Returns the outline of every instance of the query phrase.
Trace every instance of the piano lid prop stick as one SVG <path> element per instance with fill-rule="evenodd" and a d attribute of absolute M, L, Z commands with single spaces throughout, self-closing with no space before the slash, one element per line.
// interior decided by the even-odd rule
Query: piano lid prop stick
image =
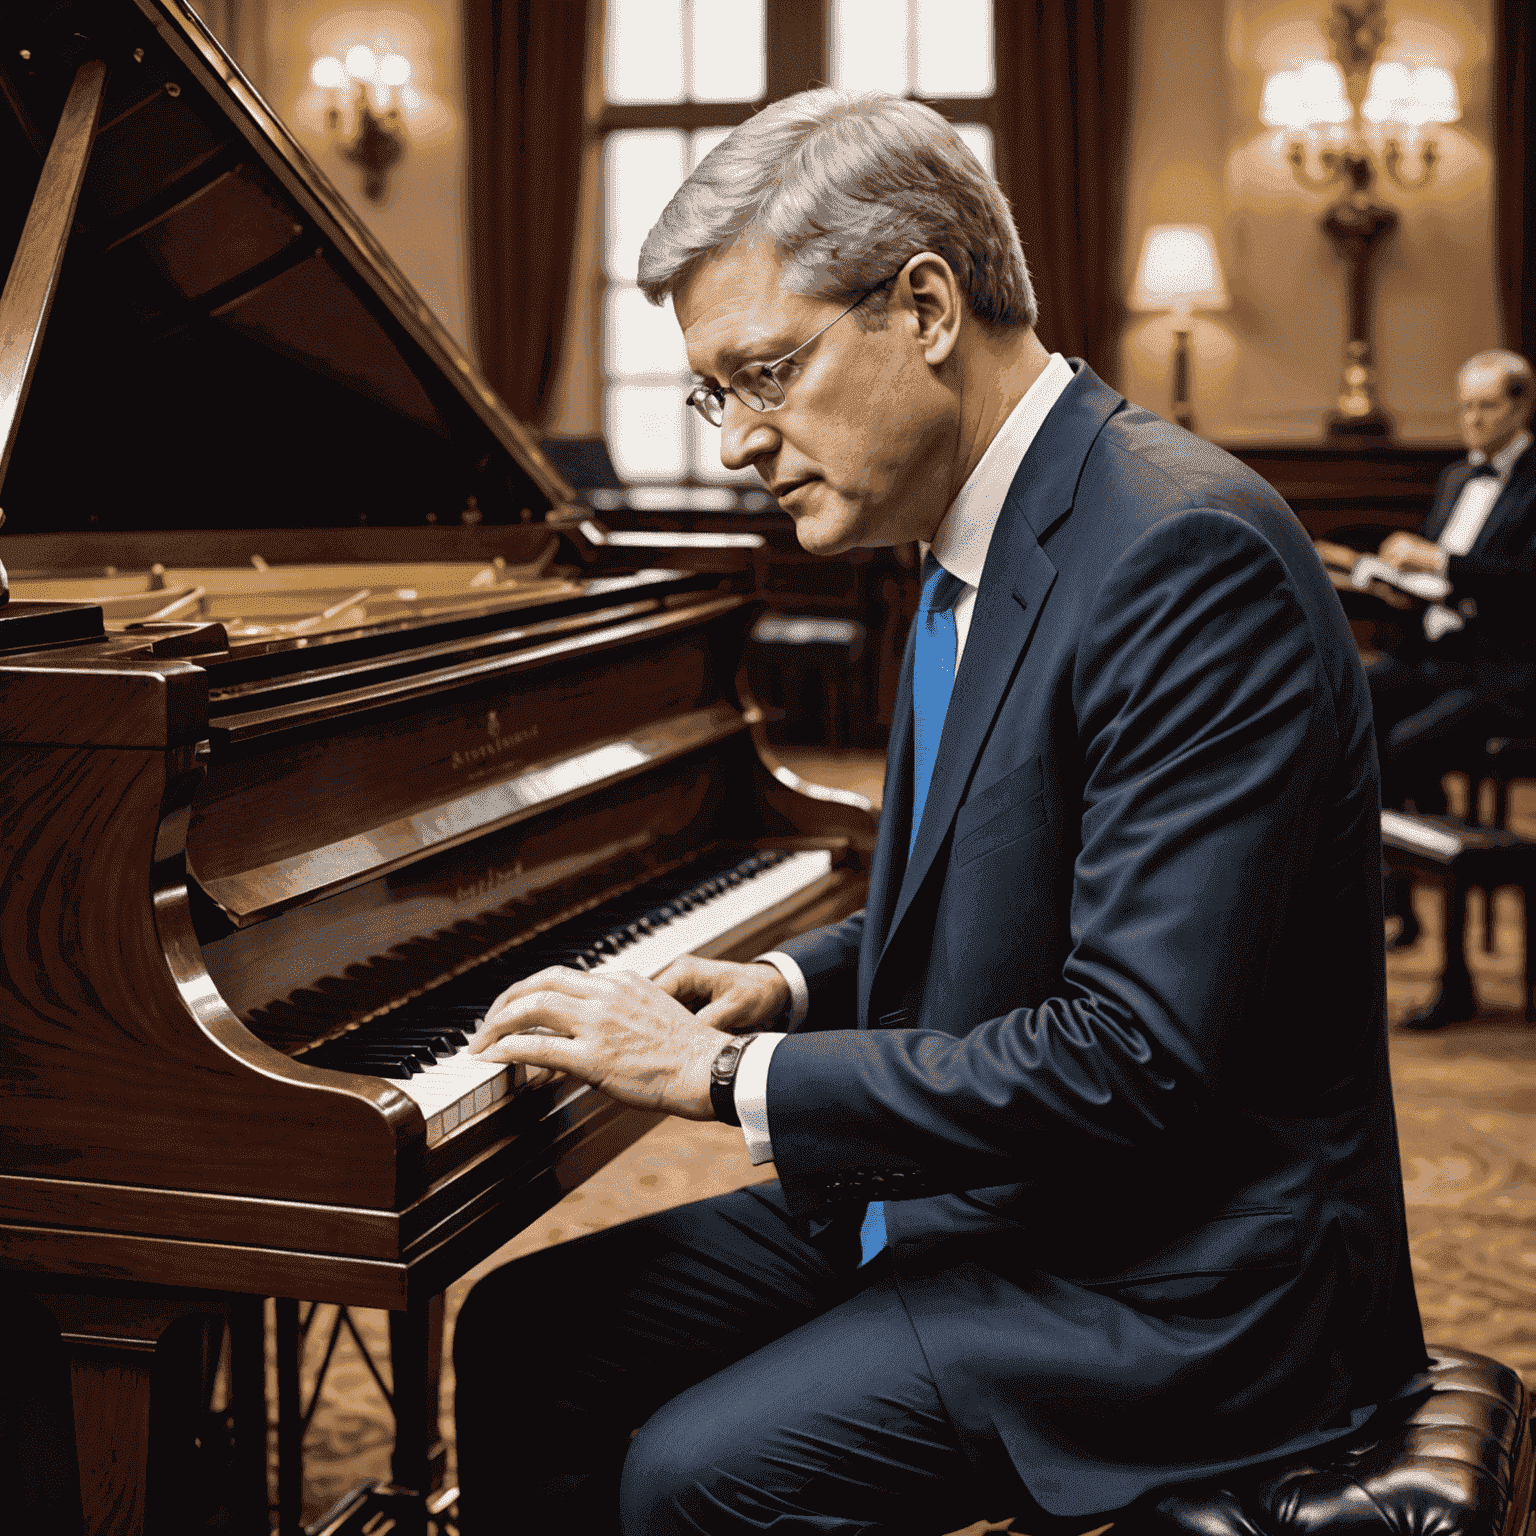
<path fill-rule="evenodd" d="M 4 480 L 24 404 L 41 347 L 96 130 L 104 92 L 106 65 L 101 59 L 88 59 L 79 66 L 55 132 L 3 292 L 0 296 L 0 486 Z"/>

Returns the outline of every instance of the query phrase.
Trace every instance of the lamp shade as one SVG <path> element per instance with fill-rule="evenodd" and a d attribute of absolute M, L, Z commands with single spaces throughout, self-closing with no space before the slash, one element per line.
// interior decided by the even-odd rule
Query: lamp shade
<path fill-rule="evenodd" d="M 1212 233 L 1205 225 L 1158 225 L 1149 227 L 1143 241 L 1129 303 L 1131 309 L 1144 311 L 1228 308 L 1230 302 Z"/>
<path fill-rule="evenodd" d="M 1361 109 L 1362 116 L 1369 122 L 1406 122 L 1413 109 L 1414 93 L 1413 71 L 1400 62 L 1380 61 L 1373 65 L 1370 74 L 1367 94 Z"/>
<path fill-rule="evenodd" d="M 1362 117 L 1373 123 L 1397 124 L 1413 127 L 1457 121 L 1461 114 L 1459 95 L 1454 77 L 1448 70 L 1438 66 L 1422 66 L 1411 69 L 1402 63 L 1386 61 L 1373 65 L 1367 96 L 1362 106 Z"/>
<path fill-rule="evenodd" d="M 1412 71 L 1414 120 L 1421 124 L 1445 124 L 1457 121 L 1462 116 L 1456 80 L 1449 70 L 1436 66 L 1422 66 Z"/>
<path fill-rule="evenodd" d="M 1306 109 L 1306 102 L 1300 72 L 1295 69 L 1274 72 L 1265 79 L 1260 112 L 1261 121 L 1268 127 L 1303 129 L 1310 125 Z"/>
<path fill-rule="evenodd" d="M 1348 124 L 1354 115 L 1346 90 L 1343 72 L 1337 63 L 1325 60 L 1309 60 L 1300 67 L 1298 73 L 1306 123 L 1311 126 Z"/>

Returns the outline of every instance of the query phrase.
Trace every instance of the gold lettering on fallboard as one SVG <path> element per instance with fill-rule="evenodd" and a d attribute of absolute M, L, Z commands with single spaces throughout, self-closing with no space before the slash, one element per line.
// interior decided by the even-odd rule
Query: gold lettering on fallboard
<path fill-rule="evenodd" d="M 539 723 L 535 722 L 521 729 L 503 734 L 497 710 L 487 712 L 484 724 L 488 740 L 473 747 L 454 750 L 450 757 L 451 768 L 456 771 L 480 767 L 536 739 L 539 733 Z"/>
<path fill-rule="evenodd" d="M 524 865 L 519 861 L 508 867 L 490 867 L 468 883 L 455 886 L 452 896 L 455 902 L 477 901 L 487 896 L 509 882 L 519 880 L 524 874 Z M 525 890 L 512 895 L 511 900 L 526 904 L 536 899 L 533 892 Z"/>
<path fill-rule="evenodd" d="M 521 859 L 507 866 L 488 865 L 468 879 L 460 879 L 452 886 L 452 900 L 457 904 L 480 903 L 495 894 L 501 907 L 532 904 L 548 889 L 595 867 L 611 867 L 624 857 L 645 849 L 657 840 L 653 829 L 644 828 L 628 837 L 527 869 Z"/>

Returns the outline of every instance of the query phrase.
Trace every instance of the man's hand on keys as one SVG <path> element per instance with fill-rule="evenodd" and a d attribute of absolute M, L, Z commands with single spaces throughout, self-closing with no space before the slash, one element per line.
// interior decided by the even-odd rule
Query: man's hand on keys
<path fill-rule="evenodd" d="M 635 972 L 615 969 L 594 974 L 553 966 L 515 984 L 496 999 L 467 1048 L 488 1060 L 564 1072 L 592 1085 L 619 1102 L 695 1120 L 714 1119 L 709 1090 L 711 1064 L 721 1045 L 719 1035 L 661 988 Z"/>
<path fill-rule="evenodd" d="M 790 1002 L 789 988 L 776 968 L 760 961 L 744 964 L 685 956 L 672 963 L 657 979 L 657 985 L 693 1011 L 697 1021 L 711 1028 L 729 1033 L 740 1033 L 768 1025 Z"/>

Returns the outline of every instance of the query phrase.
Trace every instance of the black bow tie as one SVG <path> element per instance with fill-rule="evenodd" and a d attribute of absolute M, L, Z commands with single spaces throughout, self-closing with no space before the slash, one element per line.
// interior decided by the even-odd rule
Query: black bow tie
<path fill-rule="evenodd" d="M 1499 471 L 1489 462 L 1485 461 L 1471 467 L 1468 478 L 1488 477 L 1497 478 Z"/>

